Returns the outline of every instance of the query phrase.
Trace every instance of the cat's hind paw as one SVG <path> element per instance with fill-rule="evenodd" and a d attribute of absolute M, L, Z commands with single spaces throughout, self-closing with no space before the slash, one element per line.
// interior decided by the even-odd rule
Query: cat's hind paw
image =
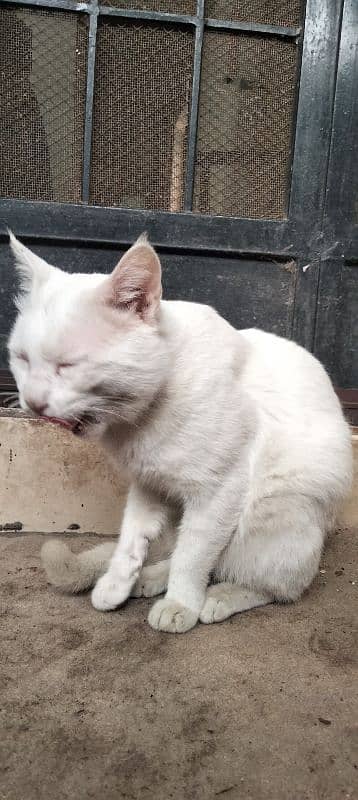
<path fill-rule="evenodd" d="M 162 594 L 166 591 L 167 587 L 169 567 L 167 562 L 161 562 L 157 564 L 144 567 L 131 592 L 131 596 L 136 598 L 143 597 L 153 597 Z"/>
<path fill-rule="evenodd" d="M 152 628 L 159 631 L 163 631 L 173 633 L 183 633 L 194 627 L 198 619 L 198 614 L 190 609 L 175 601 L 164 598 L 155 603 L 149 612 L 148 621 Z"/>
<path fill-rule="evenodd" d="M 268 595 L 259 593 L 234 584 L 224 582 L 210 586 L 207 590 L 205 602 L 200 615 L 200 621 L 207 624 L 223 621 L 234 614 L 249 610 L 272 602 L 272 598 Z"/>
<path fill-rule="evenodd" d="M 215 595 L 207 594 L 206 600 L 200 615 L 200 622 L 207 624 L 223 621 L 232 615 L 233 611 L 229 595 L 223 591 Z"/>

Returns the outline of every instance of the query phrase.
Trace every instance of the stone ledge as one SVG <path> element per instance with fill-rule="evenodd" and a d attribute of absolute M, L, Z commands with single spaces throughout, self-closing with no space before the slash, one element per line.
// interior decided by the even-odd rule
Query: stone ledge
<path fill-rule="evenodd" d="M 127 490 L 126 482 L 109 464 L 104 453 L 95 445 L 74 437 L 60 428 L 32 418 L 21 412 L 0 410 L 0 525 L 7 530 L 16 523 L 22 523 L 11 529 L 49 533 L 60 533 L 71 530 L 113 535 L 117 533 L 121 521 Z M 355 474 L 352 492 L 345 506 L 340 523 L 349 526 L 358 525 L 358 429 L 354 429 L 352 433 L 355 467 Z"/>
<path fill-rule="evenodd" d="M 74 438 L 71 433 L 48 423 L 28 417 L 20 412 L 12 413 L 2 411 L 0 415 L 0 524 L 4 527 L 20 522 L 24 531 L 34 530 L 52 533 L 74 530 L 104 534 L 117 534 L 121 520 L 127 489 L 125 481 L 115 472 L 100 449 L 93 444 Z"/>
<path fill-rule="evenodd" d="M 358 428 L 354 428 L 352 431 L 352 440 L 353 450 L 354 468 L 353 481 L 351 493 L 345 504 L 341 518 L 342 523 L 350 527 L 358 527 Z"/>

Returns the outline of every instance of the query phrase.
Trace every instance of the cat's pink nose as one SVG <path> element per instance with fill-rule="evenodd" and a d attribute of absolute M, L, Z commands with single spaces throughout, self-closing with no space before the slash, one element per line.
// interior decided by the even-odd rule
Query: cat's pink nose
<path fill-rule="evenodd" d="M 26 401 L 31 410 L 38 415 L 41 416 L 43 415 L 46 409 L 47 405 L 46 403 L 42 404 L 33 400 L 31 400 L 27 399 Z"/>

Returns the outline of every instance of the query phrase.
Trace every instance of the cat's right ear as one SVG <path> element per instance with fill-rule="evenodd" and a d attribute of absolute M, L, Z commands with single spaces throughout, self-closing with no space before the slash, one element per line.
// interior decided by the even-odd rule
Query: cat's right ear
<path fill-rule="evenodd" d="M 162 293 L 161 278 L 161 268 L 160 261 L 154 249 L 143 234 L 123 256 L 106 282 L 104 287 L 105 295 L 105 302 L 113 308 L 129 311 L 134 314 L 149 322 L 155 320 L 158 312 Z"/>
<path fill-rule="evenodd" d="M 41 258 L 36 255 L 18 240 L 9 229 L 10 246 L 15 260 L 15 265 L 20 277 L 20 285 L 22 292 L 27 293 L 32 290 L 37 288 L 49 278 L 51 272 L 54 268 Z"/>

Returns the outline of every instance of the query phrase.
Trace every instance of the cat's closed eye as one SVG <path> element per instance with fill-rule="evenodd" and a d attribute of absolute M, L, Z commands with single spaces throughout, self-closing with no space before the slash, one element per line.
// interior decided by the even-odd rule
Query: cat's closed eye
<path fill-rule="evenodd" d="M 17 359 L 22 361 L 25 363 L 29 363 L 29 359 L 27 355 L 27 354 L 22 351 L 21 352 L 17 352 L 13 353 L 13 356 Z"/>
<path fill-rule="evenodd" d="M 75 366 L 75 363 L 73 362 L 60 362 L 56 364 L 56 373 L 58 374 L 63 371 L 70 368 Z"/>

